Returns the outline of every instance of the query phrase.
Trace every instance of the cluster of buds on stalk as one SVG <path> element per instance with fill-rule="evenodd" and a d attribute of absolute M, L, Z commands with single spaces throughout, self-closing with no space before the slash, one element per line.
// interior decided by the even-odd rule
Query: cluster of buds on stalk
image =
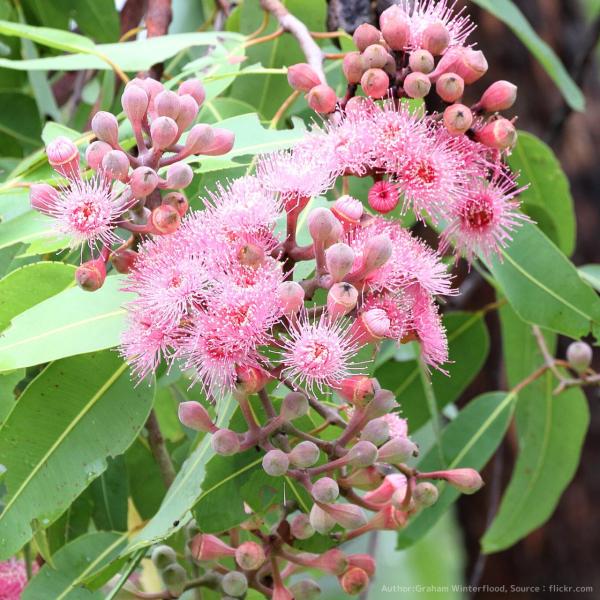
<path fill-rule="evenodd" d="M 32 208 L 54 218 L 57 231 L 69 238 L 72 246 L 88 243 L 92 257 L 77 268 L 76 281 L 84 290 L 95 291 L 103 285 L 109 263 L 120 273 L 128 273 L 136 261 L 138 243 L 149 235 L 165 235 L 177 231 L 189 205 L 183 190 L 193 181 L 193 170 L 185 160 L 198 155 L 212 156 L 225 154 L 233 147 L 234 137 L 231 132 L 204 124 L 194 124 L 205 98 L 203 84 L 195 78 L 182 82 L 175 91 L 168 90 L 157 80 L 135 78 L 126 85 L 121 98 L 122 107 L 133 133 L 135 144 L 130 148 L 123 147 L 119 138 L 119 123 L 116 116 L 106 111 L 97 111 L 90 124 L 97 139 L 89 144 L 85 152 L 86 169 L 81 167 L 79 149 L 73 141 L 65 137 L 57 137 L 45 147 L 49 164 L 63 179 L 57 189 L 46 183 L 31 185 L 30 195 Z M 131 235 L 124 241 L 117 233 L 118 228 Z"/>

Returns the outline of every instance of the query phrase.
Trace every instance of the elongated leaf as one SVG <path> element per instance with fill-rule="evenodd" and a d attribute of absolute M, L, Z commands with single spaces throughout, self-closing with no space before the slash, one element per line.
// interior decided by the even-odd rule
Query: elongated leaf
<path fill-rule="evenodd" d="M 97 529 L 109 531 L 127 531 L 128 499 L 128 489 L 127 470 L 124 458 L 120 456 L 108 461 L 108 468 L 96 479 L 92 483 L 89 490 L 93 505 L 93 511 L 92 516 Z"/>
<path fill-rule="evenodd" d="M 41 125 L 37 108 L 35 102 L 30 96 L 19 93 L 0 93 L 0 131 L 16 139 L 20 142 L 30 146 L 37 146 L 39 142 L 39 138 L 41 131 Z"/>
<path fill-rule="evenodd" d="M 529 184 L 529 188 L 520 194 L 519 198 L 523 203 L 524 212 L 531 216 L 546 235 L 568 256 L 573 253 L 575 245 L 576 228 L 573 201 L 568 180 L 558 160 L 549 146 L 532 134 L 521 131 L 519 135 L 519 141 L 509 158 L 509 164 L 514 171 L 520 172 L 519 185 Z"/>
<path fill-rule="evenodd" d="M 83 587 L 83 581 L 110 563 L 119 553 L 126 544 L 126 534 L 121 534 L 110 532 L 94 532 L 80 537 L 60 549 L 53 557 L 54 568 L 48 564 L 44 565 L 38 574 L 34 577 L 21 596 L 21 600 L 47 600 L 51 598 L 55 600 L 101 600 L 104 596 L 100 591 L 93 592 Z"/>
<path fill-rule="evenodd" d="M 14 391 L 17 385 L 25 376 L 25 369 L 20 369 L 0 374 L 0 427 L 11 410 L 16 400 Z"/>
<path fill-rule="evenodd" d="M 6 558 L 19 549 L 33 534 L 32 525 L 45 527 L 58 518 L 85 487 L 105 470 L 107 457 L 119 455 L 127 449 L 145 422 L 153 401 L 152 387 L 142 385 L 135 388 L 130 379 L 127 366 L 113 351 L 73 357 L 52 363 L 28 386 L 0 430 L 0 454 L 7 471 L 4 480 L 7 490 L 4 509 L 0 517 L 0 558 Z M 34 434 L 31 428 L 37 424 Z"/>
<path fill-rule="evenodd" d="M 54 220 L 32 210 L 28 211 L 9 221 L 4 223 L 0 223 L 0 249 L 8 247 L 19 243 L 30 244 L 37 241 L 45 242 L 49 247 L 62 248 L 68 245 L 67 239 L 57 236 L 54 224 Z"/>
<path fill-rule="evenodd" d="M 592 330 L 597 334 L 600 326 L 600 300 L 591 288 L 581 280 L 574 266 L 536 226 L 526 223 L 516 233 L 508 248 L 502 250 L 502 261 L 496 258 L 491 261 L 491 271 L 512 306 L 523 320 L 574 338 L 579 338 L 587 334 Z"/>
<path fill-rule="evenodd" d="M 446 468 L 471 467 L 479 470 L 485 465 L 500 443 L 506 431 L 514 405 L 515 394 L 503 392 L 493 392 L 479 396 L 470 402 L 448 426 L 443 430 L 441 447 L 446 463 Z M 410 521 L 407 527 L 399 532 L 398 548 L 406 548 L 424 536 L 459 496 L 459 492 L 452 487 L 441 484 L 439 498 L 436 504 L 420 513 Z M 439 450 L 436 446 L 417 463 L 419 470 L 425 472 L 443 468 L 440 462 Z"/>
<path fill-rule="evenodd" d="M 123 278 L 119 276 L 108 277 L 104 285 L 99 291 L 92 293 L 86 292 L 78 288 L 70 288 L 36 305 L 13 319 L 11 326 L 0 339 L 0 371 L 38 364 L 64 357 L 109 348 L 118 345 L 124 325 L 125 311 L 123 304 L 131 298 L 130 294 L 122 292 Z"/>
<path fill-rule="evenodd" d="M 560 90 L 567 103 L 575 110 L 583 111 L 585 107 L 585 100 L 582 92 L 570 76 L 560 60 L 555 53 L 537 34 L 516 5 L 510 0 L 473 0 L 471 1 L 485 9 L 502 21 L 511 29 L 541 64 Z"/>
<path fill-rule="evenodd" d="M 597 291 L 600 292 L 600 265 L 592 264 L 582 266 L 578 269 L 580 276 L 590 285 Z"/>

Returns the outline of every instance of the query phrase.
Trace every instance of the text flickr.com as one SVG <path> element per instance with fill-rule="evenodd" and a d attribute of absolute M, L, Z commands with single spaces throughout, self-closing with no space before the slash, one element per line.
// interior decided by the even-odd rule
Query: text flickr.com
<path fill-rule="evenodd" d="M 381 591 L 385 593 L 440 593 L 440 594 L 452 592 L 469 593 L 489 593 L 508 594 L 531 593 L 543 593 L 547 592 L 554 593 L 592 593 L 594 590 L 593 586 L 576 586 L 564 584 L 530 585 L 499 585 L 497 586 L 485 584 L 477 586 L 461 585 L 402 585 L 398 584 L 388 585 L 381 585 Z"/>

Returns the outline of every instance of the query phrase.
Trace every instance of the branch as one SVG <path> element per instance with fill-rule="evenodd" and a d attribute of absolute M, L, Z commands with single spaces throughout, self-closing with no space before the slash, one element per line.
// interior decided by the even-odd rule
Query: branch
<path fill-rule="evenodd" d="M 167 451 L 155 412 L 152 409 L 146 423 L 146 428 L 148 432 L 148 440 L 154 458 L 158 465 L 165 486 L 169 488 L 173 482 L 176 474 L 170 457 Z"/>
<path fill-rule="evenodd" d="M 148 8 L 145 21 L 148 38 L 157 37 L 167 34 L 172 18 L 171 0 L 148 0 Z M 162 62 L 152 66 L 149 72 L 149 76 L 155 79 L 159 80 L 162 75 L 164 67 Z"/>

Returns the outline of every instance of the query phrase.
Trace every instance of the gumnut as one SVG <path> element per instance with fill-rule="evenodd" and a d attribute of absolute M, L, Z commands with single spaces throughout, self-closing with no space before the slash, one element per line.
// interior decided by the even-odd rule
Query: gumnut
<path fill-rule="evenodd" d="M 179 112 L 176 121 L 180 133 L 187 129 L 194 121 L 198 113 L 199 109 L 198 105 L 194 98 L 191 95 L 188 94 L 179 96 Z"/>
<path fill-rule="evenodd" d="M 396 437 L 385 443 L 379 450 L 379 461 L 394 464 L 400 464 L 406 462 L 409 458 L 418 456 L 418 448 L 409 438 L 403 437 Z"/>
<path fill-rule="evenodd" d="M 159 234 L 169 234 L 177 231 L 180 225 L 181 218 L 176 209 L 168 205 L 161 205 L 152 210 L 150 219 L 154 231 Z"/>
<path fill-rule="evenodd" d="M 369 46 L 363 51 L 361 59 L 366 71 L 366 69 L 377 68 L 382 69 L 387 62 L 390 55 L 381 44 L 374 44 Z"/>
<path fill-rule="evenodd" d="M 339 488 L 337 482 L 333 479 L 329 477 L 323 477 L 314 483 L 311 492 L 314 499 L 319 502 L 329 504 L 335 501 L 339 495 Z"/>
<path fill-rule="evenodd" d="M 340 480 L 343 485 L 347 487 L 356 487 L 365 490 L 372 490 L 376 488 L 381 484 L 383 477 L 377 468 L 371 466 L 366 468 L 356 469 L 347 477 Z"/>
<path fill-rule="evenodd" d="M 435 61 L 432 53 L 424 49 L 419 49 L 412 52 L 409 58 L 409 65 L 412 71 L 427 74 L 433 71 L 435 65 Z"/>
<path fill-rule="evenodd" d="M 245 575 L 237 571 L 232 571 L 225 574 L 221 581 L 221 589 L 227 594 L 233 597 L 240 597 L 244 595 L 248 588 L 248 581 Z"/>
<path fill-rule="evenodd" d="M 462 78 L 466 84 L 472 84 L 483 76 L 488 71 L 488 64 L 483 53 L 470 48 L 460 47 L 453 47 L 446 52 L 440 60 L 436 68 L 430 75 L 431 81 L 436 81 L 443 73 L 453 72 Z"/>
<path fill-rule="evenodd" d="M 398 6 L 393 5 L 387 9 L 381 14 L 380 19 L 381 32 L 384 39 L 391 49 L 399 51 L 403 50 L 408 44 L 410 36 L 410 24 L 406 13 Z"/>
<path fill-rule="evenodd" d="M 278 286 L 277 290 L 277 294 L 280 304 L 285 315 L 289 316 L 298 312 L 304 305 L 305 291 L 299 283 L 292 281 L 285 281 Z"/>
<path fill-rule="evenodd" d="M 325 255 L 326 260 L 326 264 L 328 271 L 332 277 L 334 282 L 342 281 L 345 276 L 351 271 L 354 264 L 355 254 L 353 250 L 348 244 L 342 243 L 336 243 L 328 248 Z"/>
<path fill-rule="evenodd" d="M 488 87 L 482 96 L 478 104 L 486 112 L 494 112 L 506 110 L 513 106 L 517 97 L 517 86 L 505 80 L 501 80 L 494 83 Z"/>
<path fill-rule="evenodd" d="M 350 84 L 358 84 L 365 70 L 360 52 L 348 52 L 344 57 L 342 65 L 343 73 Z"/>
<path fill-rule="evenodd" d="M 351 448 L 345 458 L 348 464 L 358 467 L 366 467 L 370 466 L 376 462 L 378 458 L 378 451 L 376 446 L 370 442 L 366 441 L 359 441 Z"/>
<path fill-rule="evenodd" d="M 319 459 L 320 451 L 317 445 L 310 441 L 303 441 L 296 445 L 289 454 L 289 458 L 291 463 L 300 468 L 307 468 L 315 464 Z"/>
<path fill-rule="evenodd" d="M 376 568 L 376 564 L 374 558 L 368 554 L 353 554 L 348 556 L 349 565 L 352 567 L 358 567 L 362 569 L 372 578 L 375 574 Z"/>
<path fill-rule="evenodd" d="M 331 211 L 340 221 L 346 230 L 347 229 L 359 223 L 364 213 L 364 207 L 360 201 L 348 195 L 343 195 L 336 200 L 331 207 Z"/>
<path fill-rule="evenodd" d="M 380 417 L 389 413 L 398 406 L 395 399 L 395 395 L 390 390 L 381 389 L 376 391 L 372 399 L 367 406 L 365 410 L 365 420 L 371 420 Z"/>
<path fill-rule="evenodd" d="M 393 473 L 385 476 L 382 483 L 375 489 L 367 492 L 364 496 L 365 500 L 377 504 L 385 504 L 389 502 L 397 491 L 405 492 L 406 488 L 406 478 L 403 474 Z"/>
<path fill-rule="evenodd" d="M 180 403 L 178 407 L 178 417 L 181 423 L 185 426 L 196 431 L 200 431 L 213 433 L 218 430 L 207 410 L 197 401 L 186 401 Z"/>
<path fill-rule="evenodd" d="M 362 52 L 370 45 L 379 43 L 381 39 L 381 33 L 377 28 L 372 25 L 367 23 L 362 23 L 355 31 L 353 35 L 353 40 L 358 50 Z"/>
<path fill-rule="evenodd" d="M 235 558 L 236 562 L 242 569 L 252 571 L 258 569 L 264 564 L 266 557 L 262 546 L 255 542 L 249 541 L 241 544 L 235 551 Z"/>
<path fill-rule="evenodd" d="M 309 519 L 310 523 L 314 530 L 323 535 L 326 534 L 334 528 L 336 524 L 335 520 L 318 505 L 314 504 L 311 509 Z"/>
<path fill-rule="evenodd" d="M 283 398 L 280 415 L 286 421 L 292 421 L 307 414 L 309 410 L 308 400 L 305 394 L 298 392 L 290 392 Z"/>
<path fill-rule="evenodd" d="M 392 243 L 389 237 L 385 234 L 380 234 L 370 238 L 365 245 L 362 260 L 362 269 L 366 272 L 370 272 L 383 266 L 391 256 L 393 249 Z"/>
<path fill-rule="evenodd" d="M 76 281 L 80 288 L 86 291 L 96 291 L 102 287 L 106 278 L 106 267 L 104 262 L 100 257 L 83 263 L 76 269 L 75 276 Z"/>
<path fill-rule="evenodd" d="M 395 209 L 399 201 L 399 196 L 397 187 L 393 184 L 386 180 L 380 180 L 371 187 L 368 193 L 368 202 L 370 207 L 374 210 L 380 213 L 385 214 Z"/>
<path fill-rule="evenodd" d="M 350 567 L 339 579 L 340 584 L 345 593 L 352 595 L 358 595 L 367 588 L 370 582 L 370 579 L 367 573 L 362 569 L 358 567 Z"/>
<path fill-rule="evenodd" d="M 289 85 L 296 91 L 307 92 L 322 83 L 319 77 L 312 67 L 305 63 L 299 63 L 288 67 L 287 77 Z"/>
<path fill-rule="evenodd" d="M 337 97 L 335 92 L 331 87 L 326 84 L 319 84 L 310 90 L 307 95 L 307 101 L 310 108 L 321 114 L 327 114 L 331 113 L 335 110 L 337 102 Z"/>
<path fill-rule="evenodd" d="M 154 108 L 158 116 L 170 117 L 171 119 L 176 120 L 179 114 L 180 108 L 180 96 L 171 90 L 164 90 L 158 93 L 154 99 Z"/>
<path fill-rule="evenodd" d="M 453 104 L 446 108 L 443 115 L 444 124 L 449 133 L 454 136 L 463 134 L 470 129 L 473 122 L 473 115 L 470 109 L 466 106 L 462 104 Z"/>
<path fill-rule="evenodd" d="M 172 563 L 164 569 L 160 571 L 160 576 L 170 595 L 174 597 L 179 597 L 184 592 L 187 575 L 185 570 L 179 563 Z"/>
<path fill-rule="evenodd" d="M 206 149 L 210 148 L 215 138 L 215 130 L 209 125 L 200 123 L 193 126 L 187 135 L 184 147 L 184 152 L 188 153 L 197 154 L 203 153 Z"/>
<path fill-rule="evenodd" d="M 240 442 L 237 434 L 229 429 L 220 429 L 214 433 L 211 439 L 211 446 L 216 453 L 223 456 L 227 456 L 235 454 L 240 450 Z"/>
<path fill-rule="evenodd" d="M 372 399 L 375 392 L 374 380 L 365 375 L 354 375 L 341 381 L 338 392 L 343 399 L 357 407 L 363 407 Z"/>
<path fill-rule="evenodd" d="M 126 154 L 120 150 L 111 150 L 105 154 L 102 160 L 102 170 L 103 174 L 112 179 L 116 179 L 123 182 L 127 181 L 130 163 Z"/>
<path fill-rule="evenodd" d="M 581 374 L 585 372 L 590 366 L 593 356 L 593 352 L 591 346 L 585 342 L 581 341 L 577 341 L 571 343 L 568 347 L 566 353 L 566 357 L 569 364 L 575 371 Z"/>
<path fill-rule="evenodd" d="M 50 185 L 45 183 L 41 183 L 37 184 L 32 184 L 29 189 L 30 203 L 32 208 L 44 214 L 48 214 L 48 212 L 55 203 L 58 197 L 58 193 L 56 189 Z"/>
<path fill-rule="evenodd" d="M 183 217 L 187 211 L 189 207 L 189 203 L 186 197 L 183 193 L 179 192 L 171 192 L 162 197 L 162 204 L 171 206 L 176 209 L 181 218 Z"/>
<path fill-rule="evenodd" d="M 348 567 L 348 558 L 346 554 L 339 549 L 333 548 L 316 557 L 311 561 L 311 565 L 333 575 L 341 575 Z"/>
<path fill-rule="evenodd" d="M 488 123 L 476 133 L 476 140 L 489 147 L 499 150 L 507 150 L 513 148 L 517 141 L 517 132 L 512 122 L 505 118 L 501 118 Z"/>
<path fill-rule="evenodd" d="M 450 72 L 444 74 L 436 81 L 436 93 L 446 102 L 451 103 L 457 101 L 463 96 L 465 84 L 463 78 L 454 73 Z"/>
<path fill-rule="evenodd" d="M 289 467 L 289 459 L 286 453 L 278 449 L 273 449 L 266 453 L 262 460 L 262 465 L 264 470 L 267 474 L 275 477 L 282 476 L 286 473 Z"/>
<path fill-rule="evenodd" d="M 151 559 L 153 563 L 157 569 L 162 570 L 171 564 L 175 563 L 177 559 L 176 553 L 170 546 L 164 545 L 160 545 L 155 547 L 152 551 L 151 555 Z"/>
<path fill-rule="evenodd" d="M 152 168 L 145 166 L 140 166 L 132 171 L 129 182 L 131 191 L 134 197 L 139 198 L 145 197 L 154 191 L 154 190 L 158 184 L 158 175 Z"/>
<path fill-rule="evenodd" d="M 270 374 L 260 367 L 245 365 L 238 365 L 236 368 L 237 383 L 239 388 L 247 394 L 254 394 L 262 390 L 271 378 Z"/>
<path fill-rule="evenodd" d="M 235 134 L 229 130 L 216 128 L 214 130 L 214 139 L 209 148 L 202 151 L 202 154 L 210 156 L 218 156 L 226 154 L 232 149 L 235 141 Z"/>
<path fill-rule="evenodd" d="M 317 582 L 311 579 L 303 579 L 290 586 L 290 592 L 292 593 L 294 600 L 316 600 L 320 597 L 321 589 Z"/>
<path fill-rule="evenodd" d="M 204 101 L 206 95 L 204 87 L 201 82 L 197 79 L 190 79 L 181 83 L 178 88 L 178 94 L 181 96 L 190 94 L 196 102 L 198 106 L 201 106 Z"/>
<path fill-rule="evenodd" d="M 107 143 L 112 147 L 116 147 L 118 144 L 118 121 L 114 115 L 105 111 L 99 111 L 93 116 L 91 123 L 92 130 L 98 138 L 98 139 Z"/>
<path fill-rule="evenodd" d="M 121 97 L 121 103 L 127 117 L 134 126 L 141 124 L 142 121 L 147 111 L 149 103 L 149 98 L 147 92 L 142 88 L 137 85 L 127 85 Z"/>
<path fill-rule="evenodd" d="M 319 207 L 311 211 L 308 216 L 308 230 L 313 240 L 317 242 L 325 242 L 333 232 L 334 228 L 338 222 L 332 212 L 328 208 Z"/>
<path fill-rule="evenodd" d="M 190 548 L 193 558 L 199 561 L 211 561 L 235 555 L 235 549 L 230 546 L 214 535 L 200 533 L 193 537 L 190 543 Z"/>
<path fill-rule="evenodd" d="M 193 181 L 193 170 L 187 163 L 179 162 L 169 166 L 167 173 L 167 187 L 174 189 L 182 189 L 187 187 Z"/>
<path fill-rule="evenodd" d="M 439 496 L 438 488 L 433 484 L 429 482 L 420 482 L 412 489 L 412 497 L 418 507 L 428 507 L 436 503 Z"/>
<path fill-rule="evenodd" d="M 361 433 L 361 440 L 366 440 L 378 446 L 380 446 L 389 440 L 390 436 L 389 426 L 385 420 L 381 418 L 379 418 L 368 422 L 363 429 Z"/>
<path fill-rule="evenodd" d="M 290 530 L 292 535 L 296 538 L 302 540 L 310 538 L 315 533 L 315 529 L 311 524 L 308 515 L 301 513 L 293 518 L 290 524 Z"/>
<path fill-rule="evenodd" d="M 46 153 L 48 157 L 48 161 L 54 170 L 65 177 L 70 178 L 78 177 L 79 171 L 79 165 L 80 157 L 78 148 L 71 140 L 63 136 L 59 136 L 50 142 L 46 147 Z"/>
<path fill-rule="evenodd" d="M 130 273 L 133 268 L 138 257 L 138 253 L 136 251 L 126 248 L 124 248 L 111 253 L 110 258 L 112 264 L 116 271 L 123 274 Z"/>
<path fill-rule="evenodd" d="M 435 22 L 428 25 L 423 31 L 421 37 L 421 46 L 435 56 L 441 55 L 448 48 L 450 41 L 450 34 L 445 25 L 441 22 Z"/>
<path fill-rule="evenodd" d="M 389 88 L 389 78 L 386 72 L 379 68 L 371 68 L 366 70 L 362 76 L 360 81 L 362 89 L 367 96 L 374 99 L 379 99 L 385 96 Z"/>
<path fill-rule="evenodd" d="M 391 325 L 390 321 L 384 310 L 376 308 L 363 312 L 352 324 L 351 329 L 353 336 L 362 343 L 376 343 L 380 341 L 389 334 Z"/>
<path fill-rule="evenodd" d="M 354 309 L 358 301 L 359 294 L 357 289 L 350 284 L 344 282 L 340 282 L 332 285 L 328 292 L 327 299 L 327 311 L 330 318 L 334 320 L 342 316 L 347 314 Z"/>
<path fill-rule="evenodd" d="M 323 504 L 321 507 L 335 522 L 343 528 L 349 530 L 353 530 L 362 527 L 368 522 L 364 512 L 359 506 L 352 504 L 341 504 Z"/>
<path fill-rule="evenodd" d="M 423 98 L 428 95 L 431 89 L 431 82 L 428 76 L 423 73 L 417 72 L 412 72 L 406 76 L 403 85 L 405 93 L 411 98 L 417 99 L 419 98 Z"/>
<path fill-rule="evenodd" d="M 177 124 L 171 117 L 162 116 L 155 119 L 151 124 L 150 131 L 153 145 L 160 150 L 164 150 L 173 144 L 177 139 L 179 135 L 179 130 Z"/>
<path fill-rule="evenodd" d="M 480 475 L 476 470 L 469 468 L 461 468 L 446 471 L 438 472 L 437 477 L 444 479 L 451 485 L 457 489 L 462 493 L 467 494 L 472 494 L 478 491 L 484 484 L 484 483 Z"/>
<path fill-rule="evenodd" d="M 97 170 L 101 167 L 102 161 L 105 155 L 112 150 L 111 146 L 105 142 L 98 140 L 96 140 L 87 147 L 85 154 L 86 161 L 90 168 Z"/>

